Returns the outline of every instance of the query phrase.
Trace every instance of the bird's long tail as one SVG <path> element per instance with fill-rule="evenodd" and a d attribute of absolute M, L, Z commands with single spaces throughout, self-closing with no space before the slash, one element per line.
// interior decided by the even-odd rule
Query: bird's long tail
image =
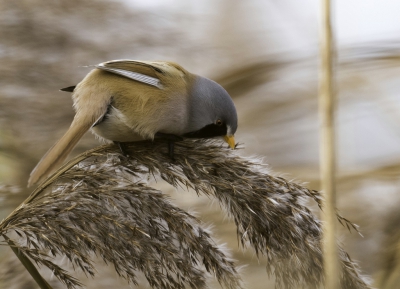
<path fill-rule="evenodd" d="M 86 132 L 91 128 L 92 122 L 84 121 L 79 121 L 76 116 L 70 127 L 60 140 L 53 145 L 49 150 L 43 157 L 31 173 L 28 182 L 28 187 L 38 182 L 51 173 L 55 169 L 64 161 L 71 151 Z"/>

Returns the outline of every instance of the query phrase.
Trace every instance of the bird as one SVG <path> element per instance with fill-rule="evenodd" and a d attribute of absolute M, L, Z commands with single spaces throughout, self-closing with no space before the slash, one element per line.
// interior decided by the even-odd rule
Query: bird
<path fill-rule="evenodd" d="M 152 140 L 161 137 L 171 140 L 169 149 L 173 151 L 173 141 L 185 138 L 205 138 L 222 137 L 232 149 L 236 148 L 234 136 L 238 126 L 238 120 L 236 108 L 228 92 L 220 85 L 212 80 L 189 72 L 177 63 L 166 61 L 143 61 L 122 59 L 104 62 L 97 65 L 75 86 L 70 86 L 60 90 L 72 92 L 73 107 L 75 111 L 75 116 L 68 130 L 48 151 L 42 158 L 31 173 L 28 182 L 28 186 L 36 184 L 61 165 L 84 134 L 89 130 L 102 139 L 119 143 L 132 142 L 144 140 Z"/>

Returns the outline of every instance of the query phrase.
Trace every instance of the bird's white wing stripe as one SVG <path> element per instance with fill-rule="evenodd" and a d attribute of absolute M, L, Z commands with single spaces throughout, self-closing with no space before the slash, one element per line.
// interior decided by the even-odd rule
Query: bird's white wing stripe
<path fill-rule="evenodd" d="M 100 64 L 101 65 L 96 65 L 97 68 L 111 72 L 128 78 L 157 87 L 157 88 L 162 89 L 163 87 L 159 79 L 155 78 L 139 73 L 120 69 L 114 68 L 106 67 Z"/>

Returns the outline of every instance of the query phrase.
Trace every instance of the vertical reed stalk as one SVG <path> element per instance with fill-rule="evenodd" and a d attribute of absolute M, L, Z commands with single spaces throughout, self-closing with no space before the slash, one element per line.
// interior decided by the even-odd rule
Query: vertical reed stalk
<path fill-rule="evenodd" d="M 52 288 L 47 282 L 40 274 L 29 258 L 25 256 L 23 252 L 19 250 L 15 243 L 5 235 L 1 235 L 7 242 L 12 250 L 33 278 L 37 284 L 41 289 L 52 289 Z"/>
<path fill-rule="evenodd" d="M 320 37 L 320 55 L 321 59 L 320 78 L 319 108 L 320 116 L 320 165 L 322 189 L 324 193 L 323 212 L 323 237 L 324 259 L 325 283 L 325 288 L 330 289 L 335 289 L 339 288 L 339 280 L 338 253 L 335 234 L 336 222 L 336 212 L 335 171 L 336 167 L 335 160 L 335 139 L 334 120 L 335 102 L 334 79 L 333 64 L 334 66 L 334 57 L 333 38 L 331 24 L 331 0 L 322 0 L 321 28 Z"/>

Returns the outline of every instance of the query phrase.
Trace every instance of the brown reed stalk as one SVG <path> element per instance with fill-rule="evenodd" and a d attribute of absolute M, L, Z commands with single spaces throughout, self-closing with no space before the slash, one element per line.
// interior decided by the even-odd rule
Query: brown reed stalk
<path fill-rule="evenodd" d="M 5 235 L 2 235 L 5 240 L 23 265 L 30 274 L 41 289 L 53 289 L 41 275 L 31 261 L 27 258 L 23 252 L 18 250 L 18 246 L 10 239 Z"/>
<path fill-rule="evenodd" d="M 334 56 L 333 37 L 331 23 L 331 0 L 322 0 L 321 18 L 320 53 L 321 57 L 320 76 L 320 93 L 319 100 L 320 122 L 320 163 L 321 187 L 324 194 L 323 211 L 322 215 L 323 225 L 323 241 L 325 281 L 325 288 L 330 289 L 338 289 L 340 285 L 338 256 L 338 252 L 336 240 L 336 188 L 335 184 L 336 172 L 335 139 L 334 117 L 335 107 L 334 74 Z"/>
<path fill-rule="evenodd" d="M 319 288 L 323 281 L 323 272 L 321 244 L 321 223 L 305 205 L 306 198 L 311 198 L 321 205 L 320 193 L 268 173 L 260 162 L 254 159 L 242 158 L 216 141 L 186 140 L 175 144 L 175 154 L 173 162 L 169 157 L 166 143 L 161 141 L 132 143 L 124 146 L 130 157 L 123 156 L 115 145 L 106 145 L 93 150 L 70 161 L 51 177 L 21 206 L 0 223 L 0 236 L 14 231 L 21 237 L 13 243 L 30 259 L 51 269 L 58 278 L 69 288 L 80 287 L 79 282 L 52 262 L 52 256 L 64 256 L 76 267 L 92 277 L 95 273 L 93 254 L 99 255 L 106 263 L 114 266 L 119 275 L 135 284 L 137 271 L 143 272 L 152 288 L 202 288 L 206 286 L 205 271 L 212 272 L 225 288 L 242 288 L 234 263 L 227 256 L 222 249 L 213 242 L 209 233 L 196 218 L 172 205 L 162 193 L 143 184 L 142 180 L 154 175 L 160 177 L 175 187 L 191 188 L 199 194 L 205 194 L 216 199 L 236 224 L 238 240 L 242 246 L 251 246 L 259 257 L 267 257 L 267 272 L 275 277 L 278 288 Z M 340 247 L 341 284 L 343 288 L 370 288 L 361 275 L 357 266 Z M 339 221 L 350 228 L 356 227 L 343 217 L 338 216 Z"/>

